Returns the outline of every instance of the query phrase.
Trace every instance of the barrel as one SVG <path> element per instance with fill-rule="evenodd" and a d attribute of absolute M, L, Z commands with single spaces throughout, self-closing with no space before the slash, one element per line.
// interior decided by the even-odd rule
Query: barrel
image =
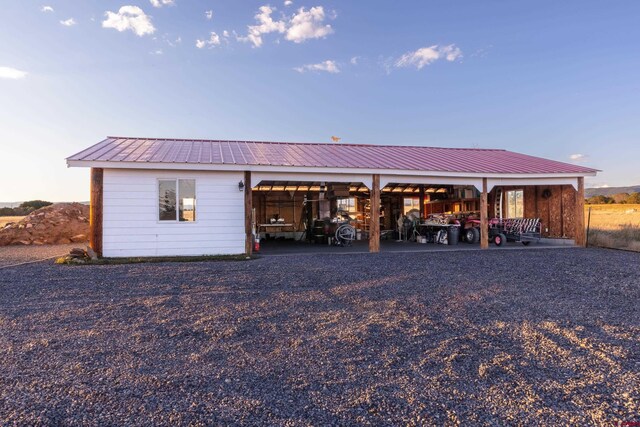
<path fill-rule="evenodd" d="M 447 232 L 447 236 L 448 244 L 451 245 L 457 245 L 459 241 L 460 226 L 449 226 Z"/>

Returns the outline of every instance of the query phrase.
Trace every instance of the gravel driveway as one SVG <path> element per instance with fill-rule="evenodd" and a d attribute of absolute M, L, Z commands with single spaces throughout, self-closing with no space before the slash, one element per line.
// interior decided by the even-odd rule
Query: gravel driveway
<path fill-rule="evenodd" d="M 639 420 L 640 376 L 640 254 L 606 250 L 576 248 L 559 251 L 479 251 L 471 253 L 404 253 L 270 257 L 249 261 L 146 264 L 107 266 L 58 266 L 45 262 L 0 270 L 0 424 L 207 425 L 506 425 L 587 425 Z"/>
<path fill-rule="evenodd" d="M 0 269 L 7 266 L 42 260 L 61 256 L 67 254 L 73 247 L 85 248 L 88 243 L 73 243 L 75 244 L 53 245 L 20 245 L 0 246 Z"/>

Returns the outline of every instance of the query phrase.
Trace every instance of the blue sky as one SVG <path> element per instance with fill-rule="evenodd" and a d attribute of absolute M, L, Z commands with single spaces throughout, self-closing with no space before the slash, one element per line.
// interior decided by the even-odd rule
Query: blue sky
<path fill-rule="evenodd" d="M 14 1 L 2 2 L 0 42 L 0 202 L 40 198 L 56 201 L 88 199 L 88 170 L 66 168 L 64 158 L 110 135 L 193 138 L 326 142 L 335 134 L 348 143 L 360 143 L 502 148 L 603 169 L 587 186 L 640 184 L 640 24 L 640 1 L 561 1 L 512 2 L 502 1 L 363 1 L 295 0 L 288 6 L 281 0 L 276 2 L 228 0 Z"/>

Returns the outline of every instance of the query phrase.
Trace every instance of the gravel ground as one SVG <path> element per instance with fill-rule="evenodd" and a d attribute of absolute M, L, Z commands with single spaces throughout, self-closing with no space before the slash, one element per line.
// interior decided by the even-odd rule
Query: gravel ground
<path fill-rule="evenodd" d="M 12 265 L 41 260 L 61 256 L 69 252 L 72 248 L 76 247 L 85 248 L 88 243 L 73 243 L 75 244 L 53 245 L 20 245 L 0 246 L 0 268 Z"/>
<path fill-rule="evenodd" d="M 45 262 L 0 270 L 0 425 L 38 425 L 301 425 L 594 425 L 623 421 L 640 421 L 640 322 L 637 315 L 640 298 L 640 254 L 606 250 L 576 248 L 559 251 L 479 251 L 472 253 L 371 254 L 270 257 L 249 261 L 146 264 L 107 266 L 58 266 Z"/>

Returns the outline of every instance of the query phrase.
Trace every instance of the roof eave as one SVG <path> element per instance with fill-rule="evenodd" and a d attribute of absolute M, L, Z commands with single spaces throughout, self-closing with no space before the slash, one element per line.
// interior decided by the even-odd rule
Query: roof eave
<path fill-rule="evenodd" d="M 70 158 L 66 159 L 68 167 L 87 167 L 111 169 L 182 170 L 215 171 L 240 171 L 273 172 L 319 173 L 340 174 L 355 174 L 408 175 L 418 175 L 452 177 L 487 178 L 540 178 L 551 177 L 566 178 L 596 176 L 599 170 L 586 168 L 582 172 L 520 173 L 496 173 L 437 171 L 426 170 L 355 168 L 310 167 L 292 166 L 254 165 L 194 163 L 168 163 L 104 161 L 76 160 Z"/>

